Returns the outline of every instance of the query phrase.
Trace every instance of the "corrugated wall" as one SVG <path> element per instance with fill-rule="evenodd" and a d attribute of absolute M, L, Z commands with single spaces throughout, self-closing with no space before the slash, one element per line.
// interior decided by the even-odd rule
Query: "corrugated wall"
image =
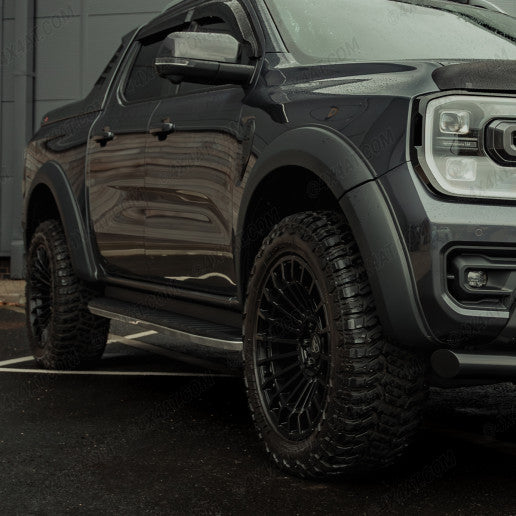
<path fill-rule="evenodd" d="M 20 167 L 23 145 L 19 138 L 26 139 L 22 131 L 13 129 L 19 121 L 19 100 L 15 103 L 15 70 L 22 55 L 30 55 L 30 65 L 34 73 L 34 85 L 32 102 L 29 110 L 32 127 L 26 129 L 28 134 L 37 127 L 44 113 L 62 105 L 84 97 L 94 83 L 119 44 L 122 36 L 132 29 L 144 23 L 169 4 L 170 0 L 54 0 L 0 0 L 1 25 L 0 30 L 1 51 L 0 112 L 0 154 L 1 158 L 0 181 L 0 256 L 15 256 L 19 262 L 19 253 L 13 252 L 13 241 L 19 242 L 20 230 L 16 214 L 20 209 Z M 29 9 L 34 11 L 34 35 L 19 38 L 15 29 L 17 2 L 27 2 Z"/>

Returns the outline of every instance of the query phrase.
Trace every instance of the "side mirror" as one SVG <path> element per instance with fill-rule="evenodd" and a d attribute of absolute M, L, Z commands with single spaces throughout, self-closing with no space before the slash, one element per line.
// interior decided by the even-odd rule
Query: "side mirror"
<path fill-rule="evenodd" d="M 218 33 L 184 32 L 170 34 L 162 44 L 155 62 L 156 70 L 161 77 L 166 78 L 175 83 L 179 83 L 185 80 L 205 84 L 249 83 L 254 73 L 254 66 L 240 64 L 242 49 L 240 44 L 232 35 Z"/>

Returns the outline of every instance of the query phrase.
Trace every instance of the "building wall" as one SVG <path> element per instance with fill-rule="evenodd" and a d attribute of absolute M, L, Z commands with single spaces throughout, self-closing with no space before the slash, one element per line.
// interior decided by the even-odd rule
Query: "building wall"
<path fill-rule="evenodd" d="M 170 4 L 169 0 L 0 0 L 0 40 L 1 44 L 0 117 L 0 256 L 13 256 L 13 241 L 19 241 L 20 235 L 19 218 L 15 215 L 20 211 L 21 195 L 21 180 L 24 145 L 32 132 L 36 129 L 45 113 L 64 104 L 83 98 L 89 91 L 120 43 L 121 37 L 132 29 L 143 24 Z M 30 104 L 27 108 L 28 116 L 20 113 L 23 103 L 19 97 L 20 72 L 26 60 L 30 83 Z M 20 35 L 24 20 L 16 20 L 19 4 L 25 2 L 27 6 L 28 35 Z M 27 131 L 19 131 L 20 116 L 26 119 Z"/>

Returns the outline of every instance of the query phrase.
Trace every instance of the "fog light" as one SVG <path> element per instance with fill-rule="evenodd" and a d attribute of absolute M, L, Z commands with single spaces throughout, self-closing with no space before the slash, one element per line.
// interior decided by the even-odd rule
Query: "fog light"
<path fill-rule="evenodd" d="M 468 285 L 472 288 L 481 288 L 487 286 L 488 277 L 486 271 L 476 271 L 472 270 L 467 273 L 467 281 Z"/>
<path fill-rule="evenodd" d="M 443 111 L 440 115 L 440 129 L 443 134 L 448 134 L 464 135 L 470 133 L 470 113 L 466 111 Z"/>
<path fill-rule="evenodd" d="M 477 163 L 474 159 L 462 158 L 450 158 L 446 160 L 446 178 L 450 181 L 473 182 L 477 180 Z"/>

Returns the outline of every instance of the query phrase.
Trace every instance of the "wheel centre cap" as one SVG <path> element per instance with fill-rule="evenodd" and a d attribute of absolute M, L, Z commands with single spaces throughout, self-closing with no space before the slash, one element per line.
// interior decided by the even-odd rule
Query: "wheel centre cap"
<path fill-rule="evenodd" d="M 312 337 L 310 349 L 312 353 L 317 354 L 321 353 L 321 340 L 320 335 L 316 334 Z"/>

